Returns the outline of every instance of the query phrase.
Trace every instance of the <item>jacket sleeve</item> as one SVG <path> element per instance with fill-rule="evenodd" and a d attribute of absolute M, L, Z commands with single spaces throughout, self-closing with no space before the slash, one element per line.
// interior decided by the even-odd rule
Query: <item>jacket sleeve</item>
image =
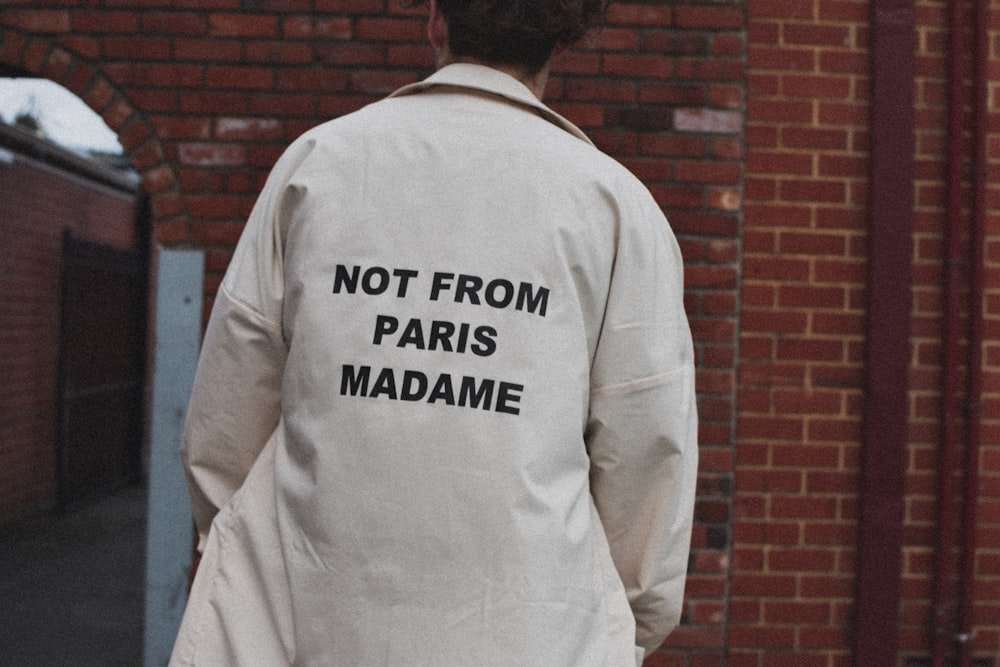
<path fill-rule="evenodd" d="M 650 199 L 641 203 L 639 224 L 622 224 L 605 315 L 592 365 L 590 410 L 585 437 L 591 460 L 591 491 L 608 539 L 612 557 L 625 588 L 636 622 L 636 644 L 651 653 L 679 623 L 689 553 L 697 467 L 697 421 L 692 340 L 683 305 L 683 265 L 678 246 L 660 210 Z"/>
<path fill-rule="evenodd" d="M 279 160 L 253 209 L 216 296 L 204 338 L 182 438 L 181 449 L 201 552 L 214 517 L 241 487 L 258 456 L 279 423 L 281 386 L 287 352 L 282 326 L 284 286 L 282 254 L 286 213 L 289 203 L 287 176 L 301 158 L 302 146 L 294 146 Z"/>

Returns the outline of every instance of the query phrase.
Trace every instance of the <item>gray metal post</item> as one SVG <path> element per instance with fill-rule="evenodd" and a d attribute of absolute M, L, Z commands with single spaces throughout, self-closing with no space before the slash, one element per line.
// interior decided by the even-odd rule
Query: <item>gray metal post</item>
<path fill-rule="evenodd" d="M 155 332 L 151 414 L 146 575 L 145 638 L 144 666 L 157 667 L 168 662 L 187 599 L 188 574 L 191 562 L 193 523 L 179 449 L 186 410 L 199 354 L 201 333 L 204 256 L 202 251 L 160 249 L 158 256 L 155 307 Z"/>

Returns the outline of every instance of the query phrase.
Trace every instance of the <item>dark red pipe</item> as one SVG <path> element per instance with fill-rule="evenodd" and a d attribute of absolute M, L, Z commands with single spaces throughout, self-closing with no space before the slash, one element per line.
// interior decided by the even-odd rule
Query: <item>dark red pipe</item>
<path fill-rule="evenodd" d="M 941 402 L 941 430 L 939 451 L 938 522 L 936 535 L 932 617 L 930 642 L 933 667 L 943 667 L 955 636 L 956 603 L 953 586 L 955 571 L 953 551 L 956 542 L 957 508 L 955 500 L 956 467 L 959 432 L 959 374 L 961 370 L 959 360 L 962 280 L 966 261 L 962 242 L 964 205 L 963 178 L 966 149 L 965 130 L 966 126 L 967 88 L 965 80 L 967 45 L 964 0 L 953 0 L 950 4 L 949 131 L 947 226 L 945 237 L 945 263 L 941 358 L 942 379 Z"/>
<path fill-rule="evenodd" d="M 854 665 L 896 665 L 899 642 L 898 612 L 900 598 L 902 538 L 909 404 L 907 379 L 910 361 L 912 242 L 914 210 L 914 96 L 915 18 L 913 0 L 875 0 L 872 9 L 872 126 L 868 280 L 863 426 L 861 450 L 858 569 L 854 625 Z"/>
<path fill-rule="evenodd" d="M 983 308 L 985 274 L 984 239 L 987 201 L 986 192 L 988 179 L 987 142 L 989 60 L 989 16 L 990 0 L 977 0 L 975 19 L 976 34 L 973 85 L 975 92 L 973 135 L 973 191 L 970 236 L 971 277 L 970 275 L 967 392 L 968 408 L 966 429 L 967 433 L 964 467 L 961 586 L 957 614 L 958 621 L 959 667 L 969 667 L 974 649 L 974 593 L 977 534 L 982 378 Z"/>

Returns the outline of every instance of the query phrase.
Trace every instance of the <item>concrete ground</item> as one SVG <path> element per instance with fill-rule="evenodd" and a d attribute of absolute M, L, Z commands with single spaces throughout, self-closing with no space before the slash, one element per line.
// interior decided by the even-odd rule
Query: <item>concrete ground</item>
<path fill-rule="evenodd" d="M 146 490 L 142 485 L 118 490 L 64 514 L 48 513 L 0 525 L 0 665 L 37 667 L 138 666 L 142 665 L 145 574 Z"/>

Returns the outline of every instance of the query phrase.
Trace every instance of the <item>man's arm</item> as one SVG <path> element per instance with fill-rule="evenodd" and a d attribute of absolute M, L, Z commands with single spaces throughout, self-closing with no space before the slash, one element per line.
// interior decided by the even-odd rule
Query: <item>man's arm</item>
<path fill-rule="evenodd" d="M 280 412 L 280 388 L 285 356 L 285 349 L 279 328 L 246 305 L 234 300 L 223 283 L 218 292 L 203 345 L 190 403 L 181 447 L 201 552 L 214 516 L 239 489 L 260 452 L 278 424 Z"/>
<path fill-rule="evenodd" d="M 683 265 L 677 245 L 658 209 L 645 206 L 650 223 L 622 231 L 603 326 L 592 369 L 591 406 L 586 438 L 591 460 L 591 491 L 606 532 L 614 563 L 623 582 L 636 620 L 636 644 L 651 653 L 679 623 L 689 554 L 698 454 L 692 339 L 683 306 Z"/>

